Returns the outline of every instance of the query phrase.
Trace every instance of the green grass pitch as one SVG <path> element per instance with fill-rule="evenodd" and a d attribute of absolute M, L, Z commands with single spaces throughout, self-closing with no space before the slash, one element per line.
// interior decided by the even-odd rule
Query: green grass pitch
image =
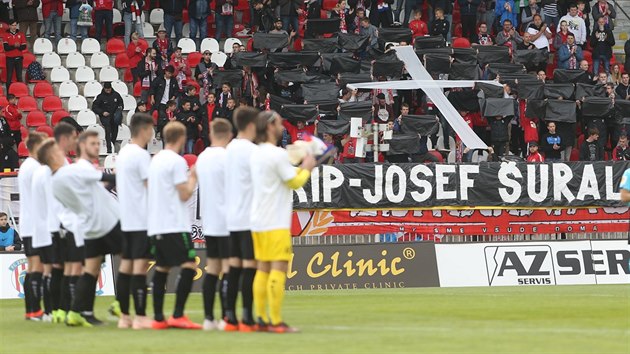
<path fill-rule="evenodd" d="M 23 321 L 23 304 L 21 300 L 0 300 L 0 353 L 275 353 L 630 353 L 630 285 L 601 285 L 596 286 L 574 286 L 431 289 L 351 290 L 288 293 L 285 300 L 285 318 L 290 324 L 300 328 L 303 333 L 282 335 L 263 333 L 249 334 L 175 330 L 157 331 L 118 330 L 111 318 L 107 326 L 96 328 L 68 328 L 63 325 Z M 201 322 L 203 315 L 200 294 L 191 294 L 186 311 L 193 320 Z M 96 317 L 107 320 L 106 309 L 112 298 L 97 298 Z M 165 309 L 172 310 L 173 296 L 168 296 Z"/>

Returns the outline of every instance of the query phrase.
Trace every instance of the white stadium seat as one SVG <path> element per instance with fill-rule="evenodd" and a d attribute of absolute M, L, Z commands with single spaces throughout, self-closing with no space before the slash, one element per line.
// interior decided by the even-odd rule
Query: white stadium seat
<path fill-rule="evenodd" d="M 115 8 L 113 10 L 113 24 L 118 23 L 123 21 L 121 11 Z"/>
<path fill-rule="evenodd" d="M 107 66 L 102 68 L 99 74 L 99 81 L 102 82 L 110 82 L 117 81 L 119 78 L 119 74 L 117 69 L 111 66 Z"/>
<path fill-rule="evenodd" d="M 156 38 L 155 30 L 151 24 L 147 22 L 144 22 L 143 25 L 143 30 L 145 38 L 146 39 L 152 38 Z"/>
<path fill-rule="evenodd" d="M 61 83 L 59 87 L 59 92 L 58 96 L 61 98 L 66 98 L 74 96 L 79 94 L 78 86 L 72 81 L 68 80 Z"/>
<path fill-rule="evenodd" d="M 216 52 L 218 53 L 213 53 L 211 57 L 211 62 L 215 63 L 217 66 L 222 67 L 224 66 L 228 58 L 226 54 L 222 52 Z"/>
<path fill-rule="evenodd" d="M 99 135 L 99 139 L 105 139 L 105 131 L 103 127 L 101 125 L 97 124 L 92 124 L 86 128 L 86 131 L 96 131 Z"/>
<path fill-rule="evenodd" d="M 78 112 L 76 119 L 77 123 L 82 126 L 89 126 L 97 123 L 97 116 L 92 110 L 86 109 Z"/>
<path fill-rule="evenodd" d="M 93 98 L 95 97 L 102 92 L 102 85 L 100 82 L 96 81 L 90 81 L 85 84 L 85 85 L 83 89 L 83 96 L 89 98 Z"/>
<path fill-rule="evenodd" d="M 70 97 L 68 101 L 68 111 L 73 112 L 80 111 L 88 109 L 88 105 L 87 101 L 85 97 L 80 95 L 76 95 L 71 97 Z"/>
<path fill-rule="evenodd" d="M 54 83 L 58 83 L 70 80 L 70 73 L 65 67 L 59 66 L 53 68 L 50 74 L 50 81 Z"/>
<path fill-rule="evenodd" d="M 118 80 L 112 82 L 112 86 L 113 90 L 120 94 L 121 96 L 128 95 L 128 87 L 126 83 L 122 81 Z"/>
<path fill-rule="evenodd" d="M 182 36 L 186 38 L 189 38 L 190 36 L 190 24 L 188 23 L 184 23 L 182 27 Z"/>
<path fill-rule="evenodd" d="M 153 155 L 157 153 L 163 149 L 163 144 L 161 140 L 158 140 L 154 138 L 149 143 L 147 147 L 148 152 Z"/>
<path fill-rule="evenodd" d="M 212 38 L 206 38 L 202 40 L 200 47 L 200 52 L 202 53 L 207 50 L 208 50 L 212 53 L 216 53 L 220 51 L 220 47 L 219 44 L 216 39 Z"/>
<path fill-rule="evenodd" d="M 130 130 L 128 126 L 124 124 L 121 124 L 119 127 L 117 138 L 118 141 L 124 141 L 129 140 L 131 139 L 131 135 Z"/>
<path fill-rule="evenodd" d="M 128 111 L 133 111 L 135 110 L 137 106 L 137 102 L 135 97 L 130 95 L 121 95 L 123 99 L 123 102 L 124 106 L 123 110 Z"/>
<path fill-rule="evenodd" d="M 129 126 L 130 125 L 132 116 L 136 113 L 135 112 L 134 110 L 129 110 L 131 111 L 128 111 L 124 121 L 127 126 Z"/>
<path fill-rule="evenodd" d="M 80 83 L 84 83 L 95 80 L 95 75 L 93 70 L 89 67 L 85 66 L 81 66 L 76 69 L 75 76 L 75 81 Z"/>
<path fill-rule="evenodd" d="M 41 61 L 42 67 L 42 68 L 47 69 L 58 67 L 60 67 L 62 64 L 60 56 L 56 53 L 53 52 L 49 52 L 44 54 Z"/>
<path fill-rule="evenodd" d="M 164 20 L 164 14 L 163 9 L 159 8 L 157 8 L 150 11 L 149 22 L 154 25 L 158 25 L 163 24 Z"/>
<path fill-rule="evenodd" d="M 33 46 L 33 50 L 34 54 L 39 55 L 44 55 L 42 54 L 53 52 L 53 45 L 51 41 L 49 39 L 45 38 L 37 38 L 34 43 Z"/>
<path fill-rule="evenodd" d="M 58 43 L 57 49 L 57 53 L 61 55 L 77 52 L 77 47 L 76 43 L 73 39 L 69 38 L 62 38 Z"/>
<path fill-rule="evenodd" d="M 87 39 L 83 39 L 81 46 L 81 53 L 84 54 L 93 54 L 101 51 L 101 46 L 99 42 L 96 39 L 92 38 L 85 38 Z"/>
<path fill-rule="evenodd" d="M 102 68 L 110 65 L 110 60 L 108 56 L 104 53 L 99 51 L 92 54 L 90 61 L 90 66 L 94 69 L 98 68 Z"/>
<path fill-rule="evenodd" d="M 230 54 L 234 51 L 232 51 L 232 47 L 234 43 L 239 43 L 237 44 L 242 45 L 242 43 L 240 39 L 236 38 L 227 38 L 224 44 L 224 53 L 229 54 Z"/>
<path fill-rule="evenodd" d="M 188 38 L 181 38 L 178 42 L 177 47 L 183 48 L 182 49 L 182 53 L 184 54 L 188 54 L 196 51 L 196 45 L 194 41 L 192 39 Z"/>
<path fill-rule="evenodd" d="M 69 53 L 66 58 L 66 68 L 78 68 L 86 65 L 85 57 L 81 53 L 77 52 L 72 52 L 74 53 Z"/>
<path fill-rule="evenodd" d="M 103 165 L 104 169 L 114 169 L 116 166 L 116 160 L 117 154 L 114 153 L 109 155 L 104 159 Z"/>

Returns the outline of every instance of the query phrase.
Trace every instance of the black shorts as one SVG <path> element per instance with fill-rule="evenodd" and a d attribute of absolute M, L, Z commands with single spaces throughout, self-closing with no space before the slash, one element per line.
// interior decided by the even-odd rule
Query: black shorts
<path fill-rule="evenodd" d="M 122 253 L 122 259 L 134 260 L 135 259 L 152 259 L 151 252 L 151 244 L 150 239 L 147 235 L 147 231 L 135 231 L 131 232 L 123 232 Z"/>
<path fill-rule="evenodd" d="M 229 240 L 230 244 L 229 251 L 230 257 L 235 257 L 244 260 L 254 260 L 254 252 L 253 241 L 251 231 L 237 231 L 233 232 L 230 232 Z"/>
<path fill-rule="evenodd" d="M 48 246 L 44 247 L 38 249 L 41 261 L 44 264 L 63 264 L 63 254 L 62 249 L 61 238 L 59 232 L 52 233 L 52 244 Z"/>
<path fill-rule="evenodd" d="M 92 258 L 109 254 L 115 255 L 121 253 L 122 245 L 122 232 L 120 228 L 120 222 L 116 226 L 105 235 L 99 238 L 93 239 L 85 239 L 85 258 Z"/>
<path fill-rule="evenodd" d="M 26 257 L 38 256 L 39 254 L 39 249 L 37 249 L 33 248 L 32 243 L 32 237 L 28 236 L 30 237 L 25 237 L 23 238 L 23 242 L 24 252 Z"/>
<path fill-rule="evenodd" d="M 158 235 L 151 237 L 153 245 L 151 250 L 156 262 L 156 266 L 169 267 L 175 267 L 187 262 L 195 262 L 196 253 L 193 247 L 192 241 L 190 233 L 183 232 L 181 233 L 174 233 Z"/>
<path fill-rule="evenodd" d="M 83 262 L 85 258 L 85 246 L 77 247 L 76 244 L 75 237 L 72 232 L 66 231 L 65 233 L 65 237 L 61 239 L 62 249 L 62 258 L 65 263 L 74 263 Z"/>
<path fill-rule="evenodd" d="M 229 251 L 230 244 L 229 237 L 225 236 L 218 237 L 216 236 L 205 236 L 206 252 L 208 258 L 213 258 L 224 259 L 228 258 L 230 254 Z"/>

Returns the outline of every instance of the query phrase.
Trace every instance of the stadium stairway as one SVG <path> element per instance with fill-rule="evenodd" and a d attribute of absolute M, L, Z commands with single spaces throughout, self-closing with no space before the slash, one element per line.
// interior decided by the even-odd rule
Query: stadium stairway
<path fill-rule="evenodd" d="M 617 13 L 617 17 L 615 25 L 614 32 L 616 43 L 613 49 L 618 62 L 623 63 L 625 59 L 624 46 L 630 35 L 630 0 L 609 0 L 614 2 L 615 8 Z"/>

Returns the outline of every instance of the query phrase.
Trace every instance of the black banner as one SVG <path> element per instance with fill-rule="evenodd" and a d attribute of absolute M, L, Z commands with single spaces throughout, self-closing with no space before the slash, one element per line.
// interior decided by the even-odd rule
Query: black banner
<path fill-rule="evenodd" d="M 358 51 L 362 50 L 366 48 L 369 42 L 369 36 L 367 35 L 348 34 L 344 33 L 338 33 L 338 42 L 340 47 L 348 51 Z"/>
<path fill-rule="evenodd" d="M 418 135 L 427 136 L 432 135 L 437 133 L 439 129 L 439 122 L 435 115 L 403 115 L 402 118 L 402 132 L 407 133 L 420 134 Z"/>
<path fill-rule="evenodd" d="M 317 129 L 318 133 L 322 134 L 327 133 L 325 134 L 338 135 L 343 135 L 348 133 L 350 126 L 350 122 L 343 120 L 337 120 L 321 119 L 317 125 Z"/>
<path fill-rule="evenodd" d="M 256 32 L 253 36 L 253 47 L 256 49 L 276 49 L 283 48 L 288 46 L 288 42 L 289 36 L 285 33 L 270 33 Z"/>
<path fill-rule="evenodd" d="M 562 207 L 621 206 L 618 186 L 624 171 L 630 167 L 630 162 L 599 162 L 543 163 L 532 164 L 518 163 L 444 164 L 358 164 L 322 166 L 313 171 L 310 182 L 294 193 L 294 208 L 299 209 L 383 209 L 400 208 L 409 209 L 420 208 L 469 207 L 542 207 L 549 208 Z"/>
<path fill-rule="evenodd" d="M 336 52 L 338 42 L 337 38 L 331 37 L 332 38 L 304 39 L 302 40 L 303 44 L 303 51 L 314 51 L 322 53 L 332 53 Z"/>
<path fill-rule="evenodd" d="M 303 84 L 302 89 L 304 99 L 308 102 L 312 101 L 316 101 L 333 100 L 337 99 L 339 93 L 339 89 L 334 82 L 333 83 Z"/>
<path fill-rule="evenodd" d="M 317 119 L 318 115 L 318 111 L 316 106 L 311 104 L 307 105 L 291 104 L 285 104 L 281 106 L 280 115 L 286 119 L 293 124 L 299 121 L 303 121 L 308 123 L 312 123 Z"/>
<path fill-rule="evenodd" d="M 351 118 L 355 117 L 358 118 L 362 118 L 364 122 L 371 121 L 372 117 L 372 103 L 369 101 L 362 101 L 358 102 L 349 102 L 340 104 L 339 118 L 349 122 Z"/>
<path fill-rule="evenodd" d="M 307 67 L 313 66 L 320 58 L 320 54 L 317 52 L 309 52 L 304 51 L 300 52 L 291 52 L 271 53 L 268 55 L 269 65 L 287 68 L 294 67 L 299 65 Z"/>

